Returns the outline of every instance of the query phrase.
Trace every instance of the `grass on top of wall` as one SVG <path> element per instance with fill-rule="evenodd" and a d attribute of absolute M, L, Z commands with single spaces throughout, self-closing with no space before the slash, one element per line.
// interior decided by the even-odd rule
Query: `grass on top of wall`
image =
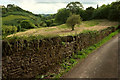
<path fill-rule="evenodd" d="M 40 75 L 35 78 L 44 78 L 51 75 L 53 76 L 50 78 L 55 78 L 55 80 L 58 80 L 61 76 L 67 72 L 81 60 L 87 57 L 88 55 L 89 54 L 93 52 L 95 50 L 100 47 L 107 42 L 114 36 L 118 34 L 120 31 L 120 30 L 118 30 L 110 34 L 106 37 L 100 41 L 98 43 L 91 46 L 87 48 L 77 52 L 77 54 L 73 53 L 73 56 L 70 58 L 63 60 L 63 63 L 59 65 L 61 65 L 60 72 L 58 74 L 52 73 L 51 73 L 44 75 Z"/>

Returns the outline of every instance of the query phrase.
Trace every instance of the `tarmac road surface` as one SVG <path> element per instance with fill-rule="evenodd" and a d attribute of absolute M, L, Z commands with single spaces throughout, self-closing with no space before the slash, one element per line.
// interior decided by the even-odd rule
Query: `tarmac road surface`
<path fill-rule="evenodd" d="M 102 46 L 98 49 L 92 53 L 88 55 L 88 57 L 80 62 L 75 66 L 67 73 L 62 76 L 62 78 L 118 78 L 118 50 L 120 50 L 120 48 L 118 46 L 118 40 L 120 43 L 120 34 L 118 35 L 117 35 L 114 37 L 109 41 Z"/>

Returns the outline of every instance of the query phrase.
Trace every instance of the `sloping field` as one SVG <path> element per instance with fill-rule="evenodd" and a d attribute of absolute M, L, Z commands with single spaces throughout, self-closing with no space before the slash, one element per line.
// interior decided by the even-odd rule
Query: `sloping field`
<path fill-rule="evenodd" d="M 8 37 L 15 36 L 34 36 L 38 35 L 47 36 L 59 35 L 62 36 L 73 35 L 77 34 L 86 30 L 99 30 L 109 27 L 114 26 L 120 23 L 116 22 L 114 22 L 106 20 L 92 20 L 90 21 L 83 21 L 80 25 L 76 25 L 74 32 L 73 30 L 72 32 L 70 27 L 69 29 L 65 24 L 59 26 L 47 27 L 43 28 L 31 29 L 24 32 L 20 32 L 10 35 L 6 36 Z"/>
<path fill-rule="evenodd" d="M 17 15 L 10 15 L 6 17 L 4 17 L 2 18 L 3 22 L 7 21 L 11 21 L 12 20 L 21 18 L 26 19 L 30 19 L 28 17 Z"/>
<path fill-rule="evenodd" d="M 32 22 L 33 23 L 37 22 L 35 21 L 36 19 L 40 21 L 40 18 L 35 16 L 35 15 L 30 14 L 25 12 L 12 12 L 7 14 L 5 15 L 7 16 L 2 17 L 2 24 L 5 25 L 10 25 L 8 26 L 12 25 L 17 26 L 20 21 L 24 20 L 28 20 Z"/>

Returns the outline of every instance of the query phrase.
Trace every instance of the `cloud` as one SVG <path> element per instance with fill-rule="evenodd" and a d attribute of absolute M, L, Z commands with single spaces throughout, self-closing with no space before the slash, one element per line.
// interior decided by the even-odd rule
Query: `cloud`
<path fill-rule="evenodd" d="M 19 4 L 21 8 L 26 9 L 24 10 L 28 10 L 32 12 L 37 14 L 42 13 L 50 14 L 51 13 L 56 13 L 58 9 L 63 8 L 67 7 L 66 6 L 66 4 L 62 3 L 53 3 L 55 4 L 51 3 L 38 3 L 34 0 L 30 0 L 28 1 L 27 0 L 23 1 L 23 2 Z"/>
<path fill-rule="evenodd" d="M 84 7 L 84 9 L 90 6 L 94 7 L 95 9 L 98 3 L 100 7 L 102 4 L 106 4 L 110 3 L 114 1 L 117 1 L 115 0 L 93 0 L 95 1 L 87 0 L 2 0 L 0 4 L 5 5 L 10 4 L 14 4 L 19 6 L 24 9 L 32 12 L 36 14 L 42 14 L 42 13 L 46 14 L 50 14 L 57 13 L 58 9 L 63 8 L 65 8 L 68 3 L 72 1 L 78 1 L 82 3 Z"/>
<path fill-rule="evenodd" d="M 40 13 L 44 13 L 43 12 L 48 14 L 51 13 L 57 13 L 57 10 L 61 8 L 65 8 L 66 6 L 66 4 L 62 3 L 53 3 L 55 4 L 51 3 L 47 4 L 40 3 L 39 5 L 38 3 L 38 6 Z M 36 12 L 37 12 L 37 11 L 36 10 Z"/>

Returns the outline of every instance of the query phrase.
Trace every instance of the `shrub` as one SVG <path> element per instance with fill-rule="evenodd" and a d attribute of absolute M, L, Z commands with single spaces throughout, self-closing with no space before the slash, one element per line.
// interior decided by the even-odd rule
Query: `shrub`
<path fill-rule="evenodd" d="M 86 7 L 85 14 L 87 14 L 83 16 L 85 16 L 86 20 L 88 20 L 92 19 L 92 15 L 95 9 L 92 7 L 88 7 L 87 9 Z"/>
<path fill-rule="evenodd" d="M 49 26 L 56 26 L 60 24 L 57 23 L 53 23 Z"/>
<path fill-rule="evenodd" d="M 47 20 L 44 22 L 48 25 L 46 26 L 50 26 L 52 24 L 52 20 Z"/>
<path fill-rule="evenodd" d="M 67 26 L 71 27 L 72 29 L 73 30 L 74 30 L 74 26 L 77 24 L 80 24 L 81 22 L 81 17 L 78 15 L 73 14 L 73 15 L 68 18 L 66 22 Z"/>
<path fill-rule="evenodd" d="M 2 33 L 3 35 L 7 35 L 17 32 L 17 27 L 15 26 L 9 26 L 3 25 L 2 28 Z"/>
<path fill-rule="evenodd" d="M 45 27 L 48 25 L 44 22 L 42 20 L 40 23 L 40 26 Z"/>
<path fill-rule="evenodd" d="M 17 32 L 21 31 L 21 26 L 19 24 L 17 27 L 17 30 L 18 28 Z"/>
<path fill-rule="evenodd" d="M 61 24 L 65 23 L 67 19 L 70 15 L 70 11 L 64 8 L 63 8 L 59 10 L 58 9 L 57 15 L 56 13 L 55 20 L 56 22 Z"/>
<path fill-rule="evenodd" d="M 102 5 L 102 6 L 94 11 L 92 17 L 95 19 L 107 19 L 108 17 L 108 16 L 110 9 L 110 5 Z"/>
<path fill-rule="evenodd" d="M 111 9 L 108 16 L 108 19 L 114 21 L 118 21 L 120 17 L 119 15 L 119 11 L 115 9 Z"/>
<path fill-rule="evenodd" d="M 86 21 L 87 19 L 87 15 L 86 11 L 80 8 L 80 9 L 77 10 L 76 14 L 80 15 L 83 21 Z"/>
<path fill-rule="evenodd" d="M 33 28 L 37 28 L 36 27 L 33 23 L 28 20 L 23 20 L 20 24 L 21 28 L 29 29 Z"/>

